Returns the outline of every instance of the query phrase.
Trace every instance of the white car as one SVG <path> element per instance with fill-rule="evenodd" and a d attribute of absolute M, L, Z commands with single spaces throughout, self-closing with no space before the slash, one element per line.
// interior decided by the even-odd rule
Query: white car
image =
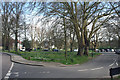
<path fill-rule="evenodd" d="M 116 50 L 112 49 L 110 50 L 113 52 Z"/>
<path fill-rule="evenodd" d="M 99 52 L 99 49 L 94 50 L 97 52 Z"/>
<path fill-rule="evenodd" d="M 21 51 L 25 51 L 25 47 L 23 47 L 19 50 Z"/>
<path fill-rule="evenodd" d="M 79 49 L 74 49 L 75 52 L 79 51 L 77 50 Z"/>

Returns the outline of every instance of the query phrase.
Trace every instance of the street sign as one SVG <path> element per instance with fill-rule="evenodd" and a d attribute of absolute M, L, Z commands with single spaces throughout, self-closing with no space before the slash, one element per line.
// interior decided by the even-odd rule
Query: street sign
<path fill-rule="evenodd" d="M 120 74 L 120 67 L 116 67 L 118 68 L 111 68 L 110 71 L 111 80 L 113 80 L 113 75 L 115 75 Z"/>

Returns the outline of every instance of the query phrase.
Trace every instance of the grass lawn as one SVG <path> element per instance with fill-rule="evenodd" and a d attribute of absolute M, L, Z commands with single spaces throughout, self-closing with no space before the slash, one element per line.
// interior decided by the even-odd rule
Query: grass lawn
<path fill-rule="evenodd" d="M 81 64 L 88 61 L 88 60 L 92 59 L 92 57 L 90 53 L 89 56 L 81 56 L 83 57 L 75 55 L 78 53 L 76 52 L 67 52 L 67 59 L 65 59 L 65 56 L 64 51 L 55 52 L 51 51 L 38 51 L 24 52 L 20 52 L 20 51 L 17 53 L 15 51 L 11 51 L 11 53 L 13 53 L 21 55 L 22 57 L 28 60 L 38 61 L 51 62 L 56 62 L 68 65 L 77 64 Z M 99 53 L 95 53 L 94 51 L 94 55 L 93 58 L 101 54 Z"/>
<path fill-rule="evenodd" d="M 118 76 L 118 79 L 120 79 L 120 76 Z"/>

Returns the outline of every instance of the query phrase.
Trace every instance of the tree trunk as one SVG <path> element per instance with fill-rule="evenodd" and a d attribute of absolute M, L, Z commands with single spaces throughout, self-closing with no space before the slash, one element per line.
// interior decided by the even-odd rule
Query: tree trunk
<path fill-rule="evenodd" d="M 120 48 L 120 36 L 118 39 L 118 48 Z"/>
<path fill-rule="evenodd" d="M 6 47 L 6 35 L 4 35 L 4 38 L 3 43 L 4 41 L 3 47 L 3 51 L 5 51 Z"/>
<path fill-rule="evenodd" d="M 8 50 L 10 53 L 10 33 L 9 35 L 10 29 L 8 25 L 7 24 L 8 28 L 8 34 L 7 32 L 8 38 L 7 40 L 8 44 Z"/>
<path fill-rule="evenodd" d="M 109 46 L 111 49 L 111 41 L 109 37 Z M 110 35 L 110 37 L 111 37 L 111 36 Z"/>
<path fill-rule="evenodd" d="M 72 40 L 71 33 L 72 31 L 70 27 L 70 52 L 72 52 Z"/>
<path fill-rule="evenodd" d="M 73 42 L 71 42 L 70 47 L 70 52 L 74 51 L 73 50 L 73 46 L 72 48 L 73 45 Z"/>
<path fill-rule="evenodd" d="M 10 52 L 10 37 L 8 33 L 8 52 Z"/>
<path fill-rule="evenodd" d="M 64 28 L 64 34 L 65 42 L 64 46 L 65 50 L 65 57 L 67 60 L 67 43 L 66 36 L 67 38 L 66 33 L 66 27 L 65 22 L 65 18 L 63 18 Z"/>
<path fill-rule="evenodd" d="M 70 52 L 74 51 L 73 50 L 73 46 L 74 40 L 75 32 L 73 32 L 73 38 L 71 35 L 72 30 L 71 32 L 70 30 L 70 41 L 71 39 L 70 44 Z"/>
<path fill-rule="evenodd" d="M 80 36 L 79 28 L 77 24 L 74 24 L 75 28 L 74 27 L 75 30 L 78 42 L 78 51 L 77 55 L 82 56 L 84 52 L 84 40 L 83 31 L 81 29 L 81 34 Z"/>
<path fill-rule="evenodd" d="M 18 38 L 17 31 L 16 29 L 15 36 L 15 50 L 17 53 L 17 45 L 18 41 L 17 36 Z"/>
<path fill-rule="evenodd" d="M 84 51 L 84 55 L 88 56 L 89 53 L 89 49 L 90 41 L 87 37 L 88 36 L 84 36 L 85 40 L 85 46 Z"/>
<path fill-rule="evenodd" d="M 79 56 L 83 56 L 84 51 L 84 47 L 80 45 L 78 45 L 78 51 L 77 55 Z"/>
<path fill-rule="evenodd" d="M 85 51 L 84 50 L 84 55 L 88 56 L 89 52 L 89 46 L 86 45 L 84 49 Z"/>
<path fill-rule="evenodd" d="M 82 56 L 83 56 L 84 50 L 83 39 L 82 41 L 83 38 L 79 39 L 78 40 L 78 51 L 77 55 Z"/>
<path fill-rule="evenodd" d="M 96 53 L 96 49 L 98 48 L 98 34 L 96 32 L 96 36 L 95 47 L 95 51 Z"/>
<path fill-rule="evenodd" d="M 89 50 L 89 45 L 90 41 L 88 37 L 87 39 L 88 32 L 86 28 L 84 30 L 84 34 L 85 46 L 84 51 L 84 55 L 88 56 Z"/>

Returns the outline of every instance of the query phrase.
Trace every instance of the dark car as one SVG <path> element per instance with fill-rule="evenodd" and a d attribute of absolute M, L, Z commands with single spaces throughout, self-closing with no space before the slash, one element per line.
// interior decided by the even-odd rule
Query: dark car
<path fill-rule="evenodd" d="M 52 49 L 52 51 L 56 52 L 60 51 L 57 49 Z"/>
<path fill-rule="evenodd" d="M 120 49 L 117 49 L 116 48 L 115 53 L 120 55 Z"/>
<path fill-rule="evenodd" d="M 30 48 L 26 48 L 26 51 L 30 51 L 29 52 L 33 50 Z"/>
<path fill-rule="evenodd" d="M 42 50 L 44 51 L 48 51 L 50 50 L 46 48 L 44 49 Z"/>

